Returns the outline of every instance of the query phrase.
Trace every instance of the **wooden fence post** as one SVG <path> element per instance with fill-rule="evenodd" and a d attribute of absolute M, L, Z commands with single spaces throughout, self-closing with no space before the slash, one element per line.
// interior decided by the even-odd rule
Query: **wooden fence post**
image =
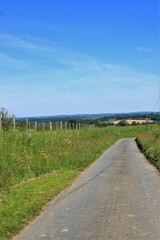
<path fill-rule="evenodd" d="M 52 131 L 52 122 L 50 122 L 50 131 Z"/>
<path fill-rule="evenodd" d="M 37 122 L 35 122 L 35 131 L 37 131 Z"/>
<path fill-rule="evenodd" d="M 2 116 L 0 112 L 0 132 L 2 128 Z"/>
<path fill-rule="evenodd" d="M 28 131 L 29 122 L 27 118 L 26 121 L 26 131 Z"/>
<path fill-rule="evenodd" d="M 60 123 L 60 130 L 62 130 L 63 129 L 62 120 Z"/>
<path fill-rule="evenodd" d="M 16 119 L 14 114 L 13 116 L 13 129 L 15 132 L 16 128 Z"/>

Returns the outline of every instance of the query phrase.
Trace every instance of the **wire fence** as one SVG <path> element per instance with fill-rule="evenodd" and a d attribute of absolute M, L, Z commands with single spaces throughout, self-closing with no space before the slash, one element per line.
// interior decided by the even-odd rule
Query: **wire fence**
<path fill-rule="evenodd" d="M 16 118 L 13 114 L 12 118 L 3 119 L 1 114 L 0 117 L 0 131 L 15 131 L 19 130 L 24 131 L 52 131 L 68 129 L 77 129 L 77 130 L 82 128 L 85 127 L 95 128 L 95 125 L 93 124 L 86 124 L 70 122 L 56 121 L 35 121 L 27 119 L 22 120 L 16 119 Z"/>

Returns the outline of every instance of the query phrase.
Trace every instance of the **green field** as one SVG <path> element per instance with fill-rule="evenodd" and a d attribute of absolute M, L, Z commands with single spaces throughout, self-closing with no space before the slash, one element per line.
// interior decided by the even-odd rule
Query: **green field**
<path fill-rule="evenodd" d="M 82 170 L 91 164 L 95 160 L 108 148 L 120 138 L 129 137 L 136 137 L 137 135 L 140 141 L 143 132 L 149 134 L 149 130 L 153 127 L 149 126 L 129 126 L 125 127 L 111 127 L 96 129 L 85 128 L 80 130 L 62 130 L 49 132 L 34 132 L 30 133 L 22 132 L 0 132 L 0 216 L 0 239 L 11 239 L 12 236 L 17 233 L 30 221 L 36 216 L 38 215 L 44 205 L 56 195 L 70 184 Z"/>

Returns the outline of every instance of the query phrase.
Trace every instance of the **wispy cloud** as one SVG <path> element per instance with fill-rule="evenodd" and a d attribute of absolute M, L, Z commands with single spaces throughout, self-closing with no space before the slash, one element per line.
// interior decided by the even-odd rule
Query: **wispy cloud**
<path fill-rule="evenodd" d="M 154 52 L 154 49 L 145 47 L 137 47 L 136 50 L 140 52 L 149 53 Z"/>
<path fill-rule="evenodd" d="M 27 40 L 27 38 L 21 37 L 17 37 L 12 35 L 4 34 L 0 34 L 0 42 L 2 46 L 7 46 L 11 48 L 21 49 L 26 50 L 36 51 L 40 50 L 42 51 L 46 51 L 49 49 L 45 47 L 45 46 L 38 43 L 34 43 L 33 39 L 32 38 L 32 42 Z"/>
<path fill-rule="evenodd" d="M 141 72 L 130 66 L 107 62 L 84 53 L 76 51 L 55 43 L 41 42 L 37 39 L 29 38 L 22 38 L 9 35 L 0 34 L 1 47 L 0 48 L 0 65 L 3 66 L 0 73 L 0 84 L 2 93 L 0 97 L 0 105 L 5 103 L 9 106 L 20 106 L 22 112 L 22 108 L 27 108 L 28 104 L 32 105 L 33 115 L 40 114 L 40 107 L 43 114 L 46 114 L 46 104 L 48 110 L 56 110 L 50 114 L 65 113 L 65 108 L 73 114 L 72 110 L 77 106 L 77 112 L 94 112 L 95 105 L 101 111 L 110 111 L 108 106 L 113 105 L 119 107 L 119 102 L 123 102 L 125 107 L 126 101 L 130 101 L 134 103 L 134 101 L 140 102 L 141 98 L 153 96 L 158 78 L 157 76 Z M 8 54 L 4 54 L 2 45 L 8 49 Z M 14 68 L 14 71 L 4 71 L 5 67 L 7 69 Z M 20 67 L 24 67 L 22 71 L 18 71 Z M 23 60 L 19 57 L 23 55 Z M 19 99 L 23 99 L 20 104 Z M 39 109 L 36 108 L 41 103 Z M 58 113 L 58 105 L 60 109 Z M 30 54 L 25 53 L 30 51 Z"/>
<path fill-rule="evenodd" d="M 29 21 L 27 18 L 24 22 L 25 24 L 31 26 L 31 25 L 37 28 L 37 27 L 41 29 L 42 31 L 42 29 L 46 30 L 44 29 L 48 29 L 51 30 L 49 29 L 58 30 L 59 29 L 57 25 L 55 24 L 50 24 L 46 23 L 43 21 L 34 21 L 36 20 Z"/>
<path fill-rule="evenodd" d="M 0 67 L 4 68 L 5 67 L 14 68 L 18 70 L 19 69 L 23 69 L 27 67 L 27 63 L 23 60 L 19 60 L 8 55 L 1 52 L 0 53 Z M 3 68 L 2 72 L 4 70 Z"/>

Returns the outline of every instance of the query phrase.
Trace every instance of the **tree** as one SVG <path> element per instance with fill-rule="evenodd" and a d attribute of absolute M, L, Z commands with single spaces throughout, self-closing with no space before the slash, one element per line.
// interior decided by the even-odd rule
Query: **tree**
<path fill-rule="evenodd" d="M 124 120 L 126 119 L 122 120 L 116 125 L 123 126 L 127 126 L 128 124 L 126 120 Z"/>
<path fill-rule="evenodd" d="M 132 125 L 137 125 L 136 121 L 132 121 Z"/>
<path fill-rule="evenodd" d="M 0 113 L 1 119 L 2 129 L 7 130 L 9 130 L 10 117 L 8 111 L 7 109 L 6 111 L 6 109 L 2 107 L 1 109 L 0 107 Z"/>
<path fill-rule="evenodd" d="M 71 127 L 73 130 L 75 128 L 78 123 L 77 119 L 72 118 L 72 119 L 69 120 L 68 123 Z"/>

